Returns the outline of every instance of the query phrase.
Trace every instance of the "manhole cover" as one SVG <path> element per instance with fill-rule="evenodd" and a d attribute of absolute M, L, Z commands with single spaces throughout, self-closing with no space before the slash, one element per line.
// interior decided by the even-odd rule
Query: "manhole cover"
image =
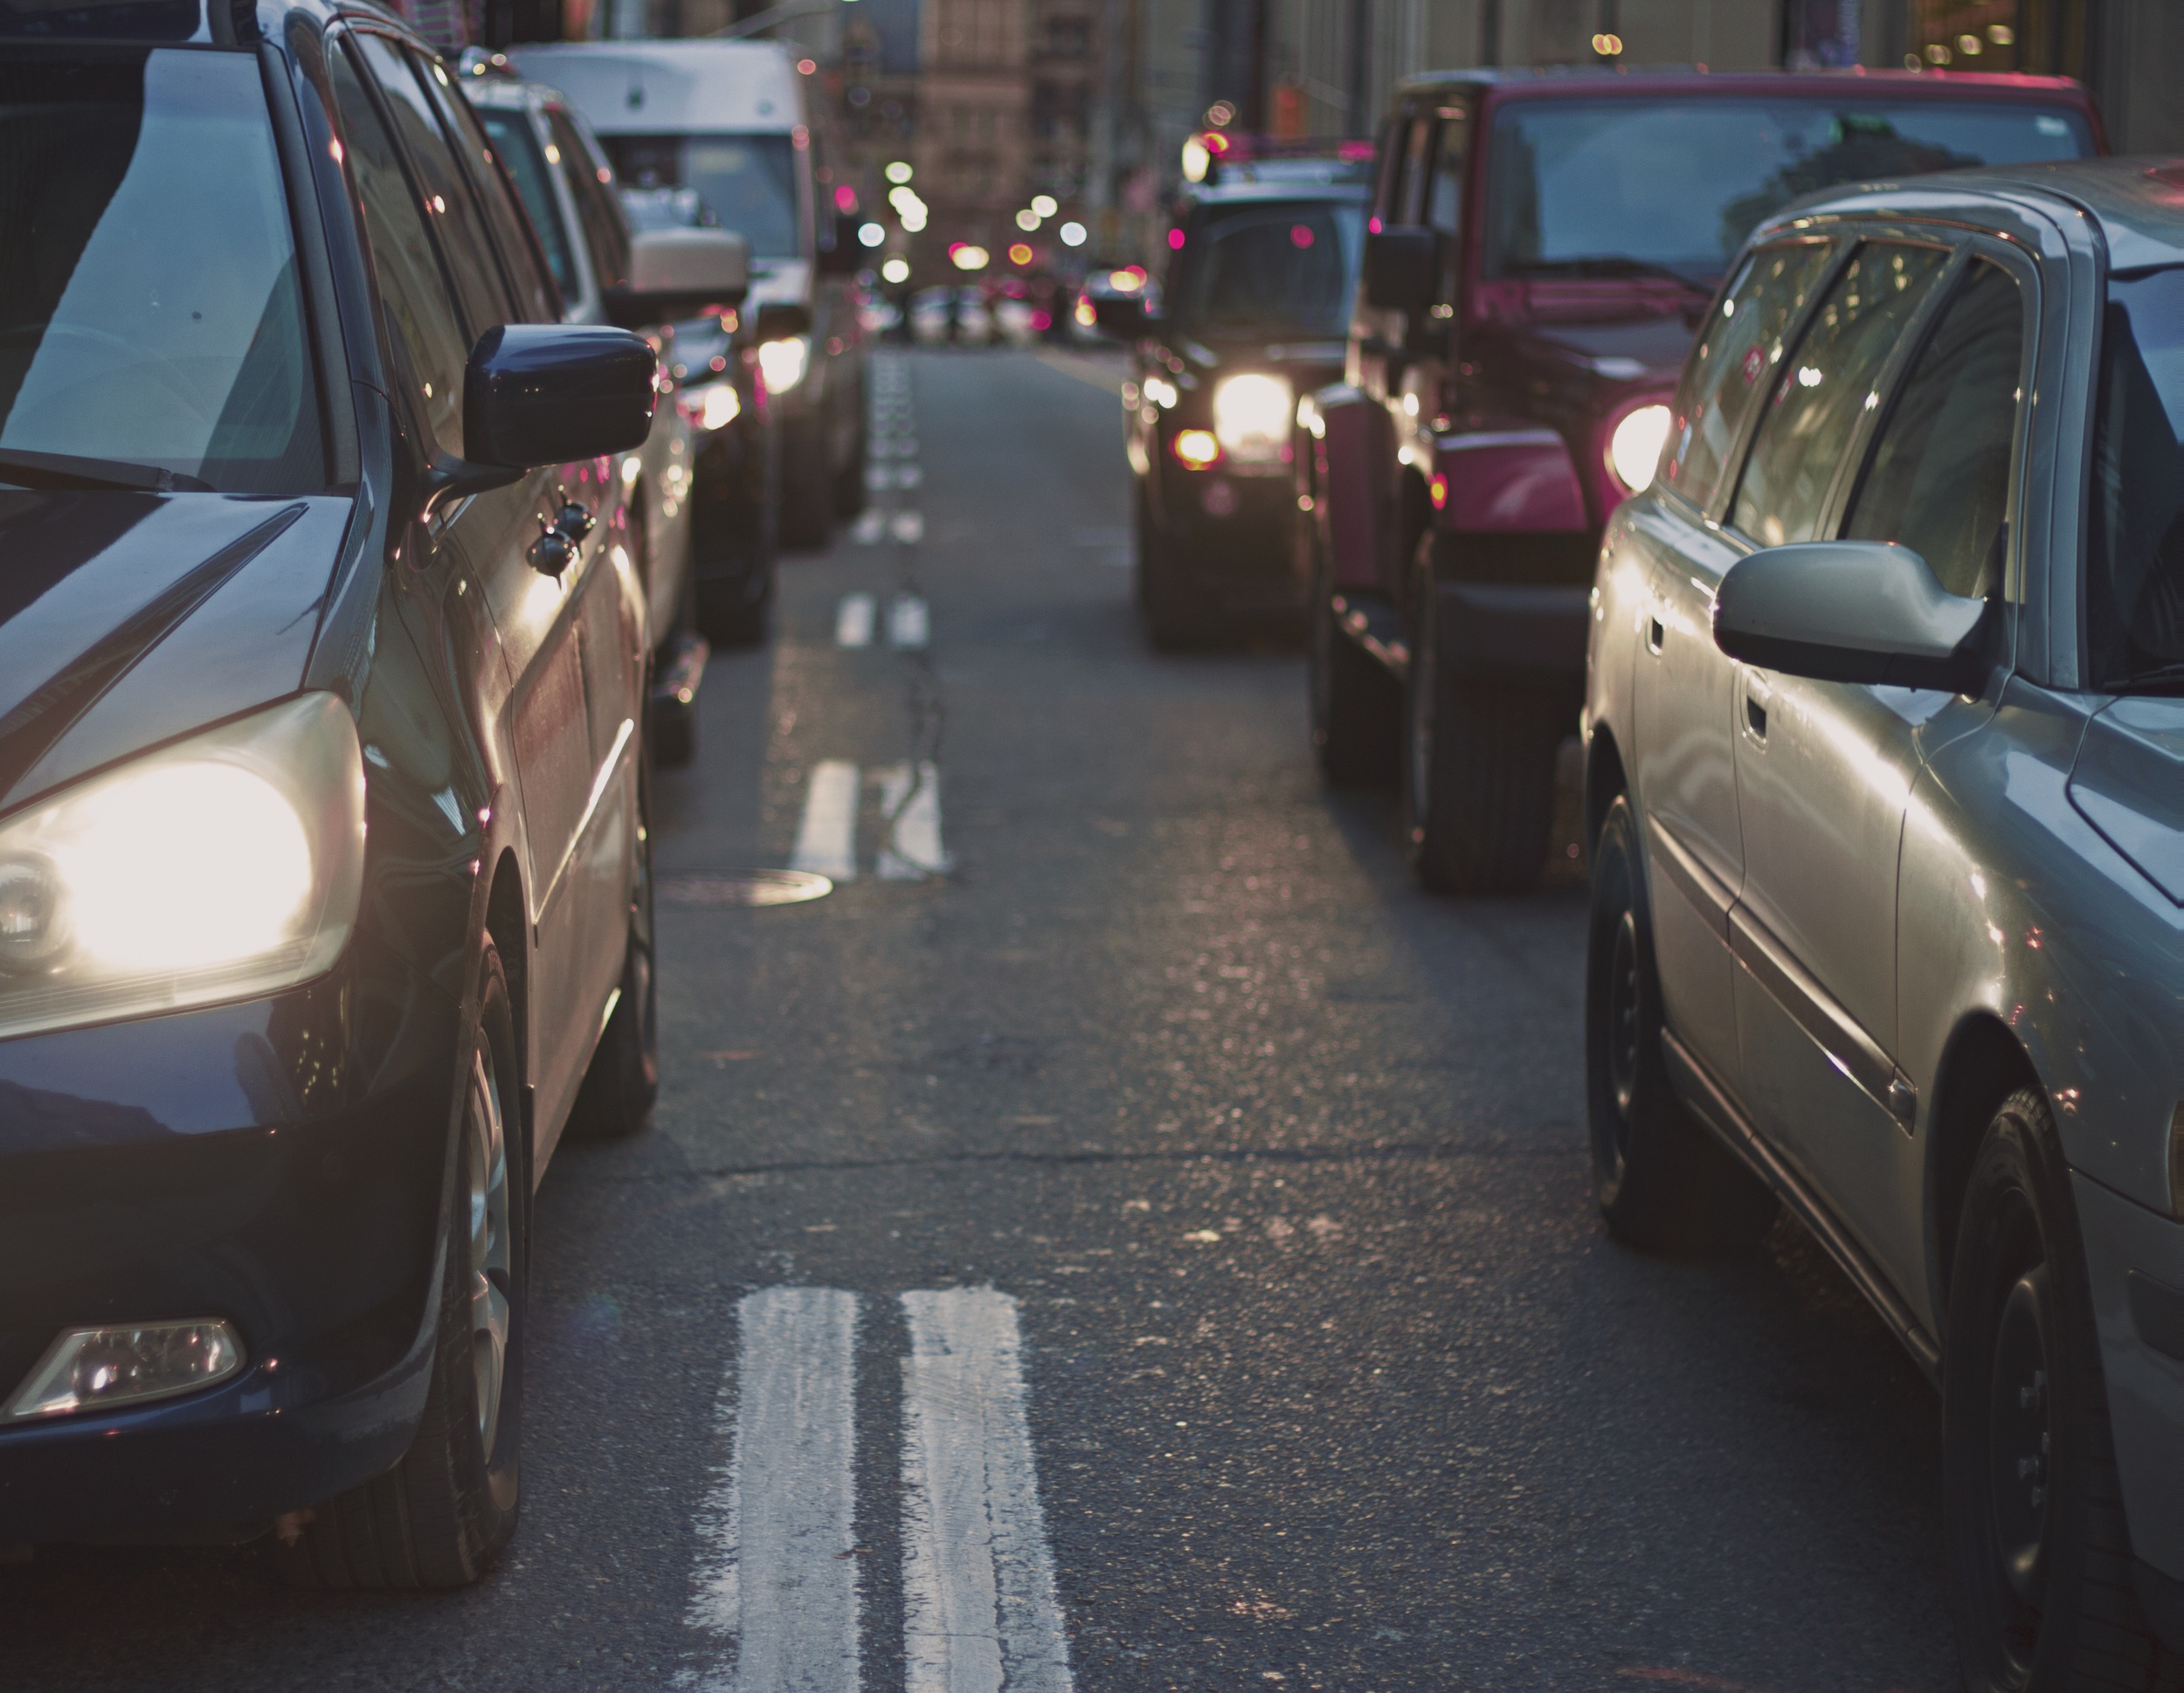
<path fill-rule="evenodd" d="M 771 906 L 806 902 L 821 898 L 833 891 L 833 882 L 824 875 L 793 870 L 763 869 L 736 874 L 699 874 L 662 878 L 657 886 L 658 897 L 666 903 L 692 907 Z"/>

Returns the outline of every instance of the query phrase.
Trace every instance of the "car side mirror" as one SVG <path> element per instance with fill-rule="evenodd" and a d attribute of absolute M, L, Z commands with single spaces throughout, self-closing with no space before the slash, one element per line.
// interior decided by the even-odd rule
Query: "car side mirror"
<path fill-rule="evenodd" d="M 625 328 L 674 322 L 739 306 L 750 289 L 749 245 L 743 235 L 716 229 L 678 227 L 638 231 L 631 237 L 629 277 L 625 285 L 606 290 L 602 303 L 610 320 Z"/>
<path fill-rule="evenodd" d="M 1108 294 L 1090 297 L 1095 322 L 1102 332 L 1118 340 L 1132 341 L 1146 334 L 1153 320 L 1143 294 Z"/>
<path fill-rule="evenodd" d="M 770 301 L 758 306 L 753 324 L 753 335 L 759 342 L 809 334 L 812 324 L 812 314 L 808 306 L 798 301 Z"/>
<path fill-rule="evenodd" d="M 1367 233 L 1363 261 L 1363 280 L 1366 304 L 1372 308 L 1423 314 L 1434 301 L 1440 238 L 1438 231 L 1420 226 L 1400 226 Z"/>
<path fill-rule="evenodd" d="M 465 379 L 465 456 L 470 463 L 520 469 L 579 461 L 633 449 L 646 440 L 656 402 L 657 361 L 649 343 L 633 333 L 605 327 L 510 323 L 489 330 L 479 339 L 468 360 Z"/>
<path fill-rule="evenodd" d="M 1713 609 L 1714 638 L 1723 653 L 1748 663 L 1814 680 L 1975 692 L 1982 686 L 1985 660 L 1980 633 L 1989 603 L 1947 593 L 1920 555 L 1897 544 L 1861 541 L 1834 541 L 1781 546 L 1756 552 L 1734 564 L 1718 584 Z"/>

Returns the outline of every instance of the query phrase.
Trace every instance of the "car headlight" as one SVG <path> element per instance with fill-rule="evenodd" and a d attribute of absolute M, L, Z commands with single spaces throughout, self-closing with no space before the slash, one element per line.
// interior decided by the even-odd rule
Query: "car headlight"
<path fill-rule="evenodd" d="M 743 408 L 740 396 L 733 380 L 717 380 L 685 393 L 686 412 L 708 433 L 724 428 L 739 416 Z"/>
<path fill-rule="evenodd" d="M 1668 405 L 1656 404 L 1636 408 L 1621 419 L 1612 434 L 1607 454 L 1610 468 L 1625 487 L 1634 494 L 1644 491 L 1654 479 L 1672 424 L 1671 412 Z"/>
<path fill-rule="evenodd" d="M 769 394 L 786 393 L 802 380 L 808 364 L 811 339 L 807 336 L 789 336 L 761 342 L 757 349 L 760 370 Z"/>
<path fill-rule="evenodd" d="M 365 795 L 360 749 L 349 711 L 334 694 L 309 694 L 159 750 L 55 795 L 0 824 L 0 1037 L 167 1010 L 271 992 L 324 972 L 337 958 L 355 924 L 362 882 Z"/>
<path fill-rule="evenodd" d="M 1294 398 L 1289 383 L 1282 378 L 1257 372 L 1230 377 L 1217 385 L 1213 397 L 1214 434 L 1231 460 L 1241 463 L 1278 461 L 1287 444 L 1289 426 L 1294 414 Z"/>

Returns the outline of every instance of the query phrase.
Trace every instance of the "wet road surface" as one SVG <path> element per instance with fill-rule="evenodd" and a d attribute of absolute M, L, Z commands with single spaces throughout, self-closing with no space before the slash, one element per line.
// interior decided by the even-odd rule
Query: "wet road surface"
<path fill-rule="evenodd" d="M 1848 1285 L 1787 1225 L 1748 1262 L 1648 1260 L 1607 1242 L 1589 1204 L 1578 1072 L 1583 881 L 1566 857 L 1538 895 L 1489 902 L 1427 898 L 1406 881 L 1388 798 L 1323 792 L 1306 757 L 1302 660 L 1275 641 L 1188 658 L 1149 655 L 1129 609 L 1128 498 L 1110 363 L 1084 356 L 888 353 L 875 371 L 889 485 L 827 553 L 786 559 L 776 643 L 713 661 L 696 765 L 657 783 L 664 1090 L 649 1135 L 559 1152 L 538 1196 L 524 1524 L 501 1569 L 460 1594 L 324 1597 L 281 1591 L 260 1548 L 48 1551 L 0 1572 L 0 1690 L 294 1689 L 1153 1690 L 1697 1689 L 1863 1693 L 1953 1684 L 1941 1588 L 1936 1401 Z M 724 877 L 794 860 L 842 878 L 819 902 L 755 910 L 718 903 Z"/>

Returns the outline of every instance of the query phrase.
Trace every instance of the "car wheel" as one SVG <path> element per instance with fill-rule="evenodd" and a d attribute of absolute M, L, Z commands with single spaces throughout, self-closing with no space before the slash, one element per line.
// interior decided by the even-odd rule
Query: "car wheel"
<path fill-rule="evenodd" d="M 715 650 L 729 650 L 761 646 L 769 636 L 776 575 L 771 557 L 763 564 L 763 576 L 722 578 L 697 583 L 695 618 L 698 628 Z"/>
<path fill-rule="evenodd" d="M 1944 1494 L 1953 1617 L 1966 1687 L 1976 1693 L 2055 1693 L 2175 1685 L 2181 1668 L 2172 1658 L 2161 1680 L 2162 1651 L 2145 1628 L 2130 1578 L 2131 1552 L 2115 1462 L 2093 1310 L 2069 1181 L 2044 1095 L 2029 1088 L 2012 1094 L 1995 1112 L 1973 1162 L 1956 1240 L 1946 1330 L 1944 1381 Z"/>
<path fill-rule="evenodd" d="M 392 1470 L 286 1524 L 274 1545 L 283 1577 L 296 1586 L 332 1589 L 442 1589 L 472 1583 L 491 1567 L 515 1534 L 520 1507 L 520 1458 L 528 1275 L 529 1180 L 520 1106 L 521 1081 L 508 990 L 500 956 L 488 941 L 479 970 L 480 1011 L 467 1054 L 457 1170 L 430 1379 L 423 1417 L 410 1449 Z"/>
<path fill-rule="evenodd" d="M 867 475 L 869 455 L 868 411 L 862 383 L 859 384 L 856 395 L 857 418 L 854 446 L 849 460 L 834 476 L 833 515 L 845 522 L 854 519 L 865 509 L 868 502 Z"/>
<path fill-rule="evenodd" d="M 1447 674 L 1439 652 L 1441 633 L 1433 559 L 1434 536 L 1429 533 L 1420 544 L 1413 572 L 1407 622 L 1409 657 L 1403 709 L 1401 778 L 1406 853 L 1420 884 L 1439 892 L 1522 893 L 1535 882 L 1545 858 L 1553 808 L 1556 755 L 1565 728 L 1552 695 L 1509 684 L 1462 681 Z"/>
<path fill-rule="evenodd" d="M 784 430 L 782 484 L 779 538 L 783 546 L 815 550 L 827 545 L 831 533 L 834 494 L 824 432 L 815 421 L 808 420 L 792 430 Z"/>
<path fill-rule="evenodd" d="M 617 995 L 570 1114 L 567 1132 L 577 1139 L 626 1139 L 648 1127 L 659 1088 L 657 999 L 650 830 L 640 829 L 623 971 Z M 640 817 L 649 822 L 648 784 L 640 778 Z"/>
<path fill-rule="evenodd" d="M 1595 1199 L 1612 1234 L 1625 1243 L 1654 1250 L 1738 1249 L 1758 1240 L 1778 1213 L 1774 1196 L 1685 1110 L 1670 1088 L 1662 1050 L 1662 1012 L 1634 812 L 1628 797 L 1618 794 L 1609 806 L 1593 852 L 1586 995 L 1586 1069 L 1590 1146 Z"/>
<path fill-rule="evenodd" d="M 1331 603 L 1333 588 L 1317 540 L 1310 542 L 1315 559 L 1308 613 L 1308 657 L 1311 736 L 1317 764 L 1324 781 L 1337 788 L 1386 788 L 1396 783 L 1402 735 L 1402 694 L 1391 674 L 1337 625 Z"/>
<path fill-rule="evenodd" d="M 1157 652 L 1178 652 L 1192 650 L 1205 645 L 1209 632 L 1204 606 L 1178 579 L 1171 549 L 1151 518 L 1150 512 L 1141 494 L 1137 509 L 1137 542 L 1135 580 L 1137 602 L 1148 641 Z"/>

